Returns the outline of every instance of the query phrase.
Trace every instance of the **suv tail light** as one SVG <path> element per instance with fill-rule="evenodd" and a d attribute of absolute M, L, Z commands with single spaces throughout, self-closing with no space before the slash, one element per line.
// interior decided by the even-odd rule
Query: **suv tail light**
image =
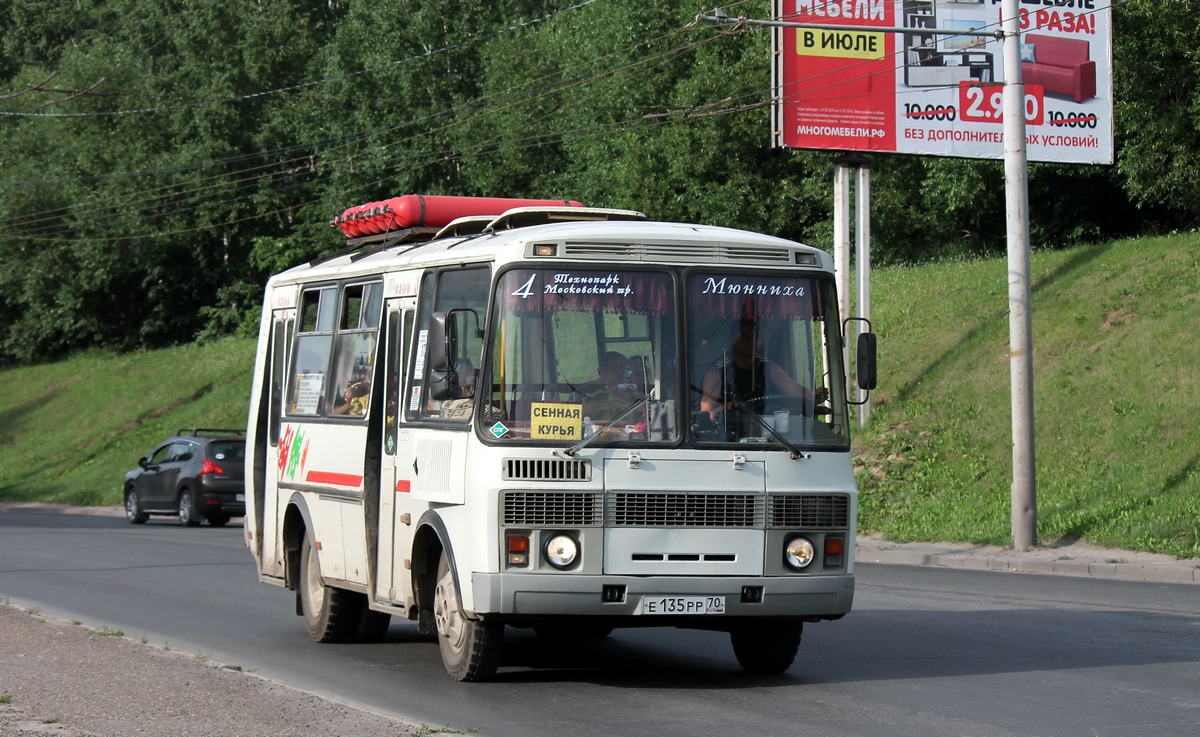
<path fill-rule="evenodd" d="M 200 476 L 211 474 L 224 474 L 223 469 L 217 465 L 211 460 L 205 459 L 202 467 L 198 474 Z"/>

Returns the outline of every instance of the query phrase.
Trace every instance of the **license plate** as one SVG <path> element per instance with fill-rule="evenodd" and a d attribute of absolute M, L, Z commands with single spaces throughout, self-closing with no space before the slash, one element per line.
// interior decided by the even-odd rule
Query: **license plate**
<path fill-rule="evenodd" d="M 644 595 L 633 613 L 637 615 L 708 615 L 725 613 L 725 596 L 688 596 Z"/>
<path fill-rule="evenodd" d="M 236 501 L 239 502 L 244 502 L 245 498 L 244 494 L 238 493 L 240 494 L 236 494 Z"/>

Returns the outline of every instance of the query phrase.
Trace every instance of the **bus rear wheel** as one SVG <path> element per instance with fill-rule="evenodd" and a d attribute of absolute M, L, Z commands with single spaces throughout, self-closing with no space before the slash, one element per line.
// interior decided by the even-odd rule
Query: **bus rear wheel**
<path fill-rule="evenodd" d="M 351 636 L 358 623 L 355 615 L 359 612 L 353 593 L 325 585 L 322 577 L 315 543 L 310 534 L 306 532 L 301 553 L 299 591 L 302 613 L 311 638 L 317 642 L 344 642 Z"/>
<path fill-rule="evenodd" d="M 447 672 L 457 681 L 479 681 L 488 679 L 494 674 L 499 664 L 503 638 L 503 625 L 491 624 L 469 619 L 464 616 L 448 557 L 443 551 L 439 563 L 433 599 L 433 610 L 441 656 Z"/>
<path fill-rule="evenodd" d="M 797 655 L 802 635 L 803 624 L 798 622 L 763 621 L 740 626 L 731 631 L 731 641 L 736 658 L 744 670 L 757 674 L 779 674 L 790 668 Z"/>

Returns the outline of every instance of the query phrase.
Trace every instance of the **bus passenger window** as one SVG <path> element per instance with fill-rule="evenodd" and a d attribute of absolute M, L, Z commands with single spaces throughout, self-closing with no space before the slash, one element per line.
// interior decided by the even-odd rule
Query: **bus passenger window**
<path fill-rule="evenodd" d="M 305 290 L 301 298 L 299 331 L 292 366 L 289 397 L 287 409 L 290 415 L 318 415 L 324 411 L 324 399 L 327 387 L 326 383 L 336 307 L 336 289 L 332 287 Z"/>
<path fill-rule="evenodd" d="M 348 285 L 344 288 L 335 346 L 335 362 L 334 381 L 330 389 L 329 405 L 333 414 L 364 417 L 369 407 L 376 339 L 381 316 L 381 283 Z"/>

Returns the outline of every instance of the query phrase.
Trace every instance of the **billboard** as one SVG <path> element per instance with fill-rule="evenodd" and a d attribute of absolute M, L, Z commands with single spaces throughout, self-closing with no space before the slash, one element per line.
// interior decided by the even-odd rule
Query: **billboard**
<path fill-rule="evenodd" d="M 1001 24 L 1001 0 L 776 0 L 776 19 L 804 26 L 775 29 L 775 145 L 799 148 L 885 152 L 1003 159 L 1002 83 L 1005 78 L 1003 41 L 995 35 Z M 1113 163 L 1112 43 L 1110 7 L 1106 0 L 1020 0 L 1021 69 L 1025 90 L 1027 160 L 1072 163 Z"/>

